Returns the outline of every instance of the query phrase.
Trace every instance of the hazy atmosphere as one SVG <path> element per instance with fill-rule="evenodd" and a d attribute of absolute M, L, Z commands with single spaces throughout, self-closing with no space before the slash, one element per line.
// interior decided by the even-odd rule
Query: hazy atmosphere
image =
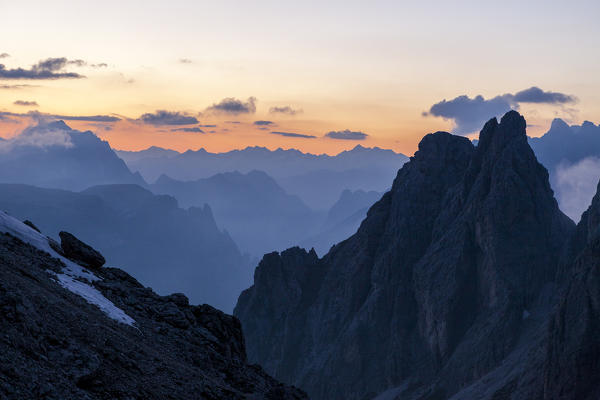
<path fill-rule="evenodd" d="M 76 1 L 0 1 L 0 154 L 0 399 L 69 399 L 496 400 L 595 400 L 600 398 L 600 108 L 600 2 L 531 2 L 273 1 Z"/>

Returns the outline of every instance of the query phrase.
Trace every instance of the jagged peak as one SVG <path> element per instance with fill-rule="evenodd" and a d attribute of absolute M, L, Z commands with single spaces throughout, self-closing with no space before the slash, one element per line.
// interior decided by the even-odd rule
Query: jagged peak
<path fill-rule="evenodd" d="M 459 149 L 463 151 L 467 150 L 472 150 L 474 147 L 471 142 L 467 138 L 460 136 L 451 134 L 447 132 L 440 131 L 428 134 L 419 142 L 418 149 L 413 158 L 413 159 L 418 160 L 444 159 L 447 155 L 452 153 Z"/>
<path fill-rule="evenodd" d="M 565 121 L 560 118 L 554 118 L 551 124 L 550 130 L 558 130 L 567 129 L 570 127 L 569 126 Z"/>
<path fill-rule="evenodd" d="M 521 139 L 526 143 L 526 122 L 523 116 L 513 110 L 506 113 L 501 119 L 499 124 L 496 118 L 490 119 L 484 126 L 480 133 L 478 145 L 478 151 L 485 152 L 493 151 L 502 149 L 508 143 L 515 139 Z"/>

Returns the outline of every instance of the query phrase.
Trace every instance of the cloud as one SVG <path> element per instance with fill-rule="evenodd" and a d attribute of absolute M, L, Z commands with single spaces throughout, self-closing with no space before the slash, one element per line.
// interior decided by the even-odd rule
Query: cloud
<path fill-rule="evenodd" d="M 55 147 L 60 147 L 69 148 L 74 147 L 70 136 L 65 130 L 35 127 L 26 129 L 20 134 L 14 138 L 1 142 L 0 143 L 0 152 L 8 152 L 17 147 L 34 147 L 38 148 Z"/>
<path fill-rule="evenodd" d="M 29 69 L 20 68 L 10 69 L 6 69 L 5 64 L 0 64 L 0 79 L 20 79 L 43 80 L 47 80 L 69 78 L 84 78 L 85 76 L 72 72 L 66 72 L 62 70 L 68 65 L 83 65 L 79 63 L 86 63 L 82 60 L 69 60 L 63 57 L 59 58 L 50 58 L 40 61 Z"/>
<path fill-rule="evenodd" d="M 108 64 L 106 63 L 98 63 L 94 64 L 90 64 L 91 67 L 94 68 L 101 68 L 108 67 Z"/>
<path fill-rule="evenodd" d="M 4 89 L 8 90 L 15 89 L 20 89 L 32 87 L 37 87 L 36 85 L 18 84 L 13 85 L 9 85 L 3 84 L 4 85 L 0 85 L 0 89 Z"/>
<path fill-rule="evenodd" d="M 171 129 L 171 132 L 186 132 L 201 133 L 205 133 L 203 130 L 198 127 L 187 127 L 185 128 L 179 128 Z"/>
<path fill-rule="evenodd" d="M 33 107 L 37 107 L 39 106 L 37 102 L 35 101 L 16 100 L 13 104 L 15 105 L 22 106 Z"/>
<path fill-rule="evenodd" d="M 600 158 L 594 157 L 589 157 L 571 165 L 565 164 L 559 165 L 556 170 L 556 180 L 555 189 L 557 193 L 557 197 L 561 210 L 577 223 L 580 219 L 582 214 L 589 206 L 593 197 L 596 192 L 598 181 L 600 177 Z"/>
<path fill-rule="evenodd" d="M 207 108 L 207 111 L 236 115 L 241 114 L 251 114 L 256 112 L 256 97 L 249 97 L 246 102 L 238 99 L 232 98 L 226 98 L 215 104 Z"/>
<path fill-rule="evenodd" d="M 214 128 L 218 126 L 215 124 L 206 124 L 204 125 L 199 125 L 199 127 L 212 128 Z"/>
<path fill-rule="evenodd" d="M 192 62 L 193 61 L 187 58 L 181 58 L 180 60 L 179 58 L 179 63 L 184 64 L 191 64 Z"/>
<path fill-rule="evenodd" d="M 520 103 L 530 103 L 559 105 L 576 102 L 576 97 L 558 92 L 545 91 L 535 86 L 512 94 L 508 93 L 487 99 L 480 95 L 471 98 L 466 95 L 462 95 L 450 100 L 443 100 L 431 106 L 428 112 L 422 112 L 423 117 L 430 116 L 441 117 L 447 120 L 452 120 L 454 124 L 453 132 L 457 134 L 466 134 L 478 131 L 484 124 L 487 120 L 501 115 L 512 109 L 519 109 Z"/>
<path fill-rule="evenodd" d="M 259 126 L 265 126 L 275 124 L 271 121 L 261 120 L 256 120 L 258 121 L 254 121 L 253 124 Z"/>
<path fill-rule="evenodd" d="M 271 134 L 283 136 L 287 137 L 302 138 L 306 138 L 310 139 L 315 138 L 317 137 L 313 135 L 302 134 L 289 132 L 286 132 L 272 131 Z"/>
<path fill-rule="evenodd" d="M 334 139 L 347 140 L 364 140 L 369 136 L 363 132 L 357 131 L 351 131 L 347 129 L 343 131 L 331 131 L 325 134 L 325 138 L 326 137 Z"/>
<path fill-rule="evenodd" d="M 446 119 L 453 120 L 455 125 L 453 131 L 457 134 L 466 134 L 479 130 L 487 120 L 504 113 L 512 109 L 513 105 L 509 98 L 502 96 L 497 96 L 486 101 L 483 96 L 479 95 L 474 98 L 470 98 L 466 95 L 462 95 L 448 101 L 445 99 L 433 105 L 427 114 Z"/>
<path fill-rule="evenodd" d="M 114 116 L 104 115 L 80 116 L 56 115 L 48 115 L 51 117 L 58 119 L 72 121 L 79 121 L 102 122 L 116 122 L 122 120 L 119 118 Z"/>
<path fill-rule="evenodd" d="M 280 114 L 295 115 L 304 112 L 300 109 L 293 109 L 292 107 L 288 106 L 274 106 L 276 107 L 272 107 L 269 109 L 269 113 L 274 114 L 278 113 Z"/>
<path fill-rule="evenodd" d="M 189 115 L 185 113 L 177 112 L 172 112 L 164 110 L 157 110 L 156 112 L 143 114 L 140 118 L 140 120 L 147 124 L 158 126 L 167 125 L 187 125 L 198 124 L 199 121 L 193 116 Z"/>
<path fill-rule="evenodd" d="M 513 96 L 513 101 L 517 103 L 534 103 L 557 104 L 573 103 L 577 101 L 577 97 L 558 92 L 544 91 L 536 86 L 517 92 Z"/>
<path fill-rule="evenodd" d="M 232 124 L 241 124 L 241 122 L 239 121 L 225 121 L 225 123 Z"/>
<path fill-rule="evenodd" d="M 0 59 L 5 58 L 7 58 L 11 56 L 7 53 L 0 53 Z"/>
<path fill-rule="evenodd" d="M 122 120 L 116 116 L 106 115 L 78 116 L 61 115 L 51 114 L 42 113 L 38 111 L 31 111 L 24 113 L 0 112 L 0 116 L 23 117 L 32 118 L 39 121 L 59 120 L 72 121 L 106 122 L 104 123 L 112 122 L 116 122 Z"/>

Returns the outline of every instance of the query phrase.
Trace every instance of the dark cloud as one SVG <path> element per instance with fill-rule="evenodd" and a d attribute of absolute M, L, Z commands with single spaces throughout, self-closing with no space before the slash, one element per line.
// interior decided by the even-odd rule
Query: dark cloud
<path fill-rule="evenodd" d="M 107 115 L 78 116 L 62 115 L 50 114 L 42 113 L 38 111 L 30 111 L 26 113 L 22 113 L 0 112 L 0 115 L 16 117 L 27 117 L 37 119 L 42 119 L 46 120 L 51 119 L 55 120 L 76 121 L 101 122 L 107 123 L 120 121 L 121 119 L 115 116 Z"/>
<path fill-rule="evenodd" d="M 7 58 L 11 56 L 7 53 L 0 53 L 0 59 L 5 58 Z"/>
<path fill-rule="evenodd" d="M 212 128 L 214 128 L 218 126 L 215 124 L 206 124 L 204 125 L 199 125 L 199 127 Z"/>
<path fill-rule="evenodd" d="M 207 111 L 211 111 L 215 112 L 235 115 L 242 114 L 252 114 L 256 112 L 256 97 L 250 97 L 245 102 L 241 100 L 233 98 L 226 98 L 215 104 L 207 108 Z"/>
<path fill-rule="evenodd" d="M 275 124 L 271 121 L 262 120 L 261 120 L 254 121 L 253 125 L 263 126 Z"/>
<path fill-rule="evenodd" d="M 325 134 L 325 138 L 326 137 L 334 139 L 347 140 L 365 140 L 368 136 L 367 134 L 359 131 L 351 131 L 347 129 L 342 131 L 331 131 Z"/>
<path fill-rule="evenodd" d="M 562 105 L 563 104 L 576 102 L 578 100 L 573 96 L 557 92 L 547 92 L 537 87 L 532 87 L 513 94 L 508 93 L 487 99 L 480 95 L 472 98 L 466 95 L 459 96 L 451 100 L 443 100 L 431 106 L 430 111 L 421 113 L 424 117 L 430 115 L 454 121 L 454 127 L 453 132 L 457 134 L 466 134 L 474 132 L 478 130 L 490 119 L 501 115 L 512 109 L 519 109 L 520 103 L 529 103 Z"/>
<path fill-rule="evenodd" d="M 574 96 L 558 92 L 544 91 L 536 86 L 520 91 L 514 94 L 513 100 L 518 103 L 534 103 L 557 104 L 573 103 L 577 101 L 576 97 Z"/>
<path fill-rule="evenodd" d="M 84 60 L 68 60 L 63 57 L 61 58 L 50 58 L 40 61 L 29 69 L 20 68 L 10 69 L 6 69 L 5 64 L 0 64 L 0 79 L 22 79 L 41 80 L 84 78 L 84 76 L 77 73 L 63 71 L 66 66 L 70 64 L 78 65 Z"/>
<path fill-rule="evenodd" d="M 193 116 L 191 116 L 185 113 L 177 112 L 172 112 L 164 110 L 158 110 L 154 113 L 149 113 L 143 114 L 140 118 L 140 120 L 147 124 L 158 126 L 167 125 L 187 125 L 198 124 L 199 121 Z"/>
<path fill-rule="evenodd" d="M 178 59 L 180 60 L 178 61 L 182 64 L 191 64 L 192 62 L 192 60 L 185 58 Z"/>
<path fill-rule="evenodd" d="M 317 137 L 313 135 L 302 134 L 289 132 L 284 132 L 272 131 L 271 134 L 283 136 L 288 137 L 301 138 L 303 138 L 312 139 Z"/>
<path fill-rule="evenodd" d="M 473 98 L 463 95 L 448 101 L 444 99 L 440 102 L 433 105 L 430 109 L 428 114 L 446 119 L 453 120 L 455 125 L 454 133 L 459 134 L 465 134 L 474 132 L 481 128 L 486 121 L 496 116 L 501 115 L 513 108 L 513 104 L 508 96 L 497 96 L 491 99 L 486 100 L 480 95 Z"/>
<path fill-rule="evenodd" d="M 16 100 L 13 104 L 15 105 L 33 107 L 37 107 L 39 106 L 37 102 L 35 101 Z"/>
<path fill-rule="evenodd" d="M 114 116 L 104 115 L 80 116 L 56 115 L 51 115 L 51 117 L 64 120 L 71 121 L 79 121 L 102 122 L 115 122 L 120 121 L 120 118 Z"/>
<path fill-rule="evenodd" d="M 293 109 L 292 107 L 288 106 L 280 106 L 282 107 L 274 106 L 276 107 L 271 107 L 269 110 L 270 113 L 275 114 L 277 113 L 291 115 L 295 115 L 299 113 L 303 113 L 301 109 Z"/>
<path fill-rule="evenodd" d="M 94 64 L 90 64 L 91 67 L 94 68 L 101 68 L 108 67 L 108 64 L 106 63 L 98 63 Z"/>
<path fill-rule="evenodd" d="M 205 133 L 203 130 L 198 127 L 187 127 L 185 128 L 179 128 L 171 129 L 171 132 L 181 132 L 200 133 Z"/>

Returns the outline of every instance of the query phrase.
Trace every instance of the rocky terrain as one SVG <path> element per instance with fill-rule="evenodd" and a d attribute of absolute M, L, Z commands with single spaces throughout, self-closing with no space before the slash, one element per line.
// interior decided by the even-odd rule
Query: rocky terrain
<path fill-rule="evenodd" d="M 512 110 L 499 121 L 492 119 L 482 129 L 477 147 L 465 138 L 440 132 L 425 136 L 411 160 L 400 169 L 392 187 L 368 212 L 357 233 L 332 248 L 323 258 L 299 248 L 266 255 L 255 270 L 254 285 L 240 295 L 234 314 L 241 319 L 250 361 L 259 363 L 278 380 L 304 388 L 313 399 L 413 399 L 418 400 L 467 399 L 597 399 L 599 395 L 600 347 L 600 271 L 600 201 L 597 197 L 578 227 L 560 211 L 549 184 L 548 172 L 537 160 L 527 141 L 524 118 Z"/>
<path fill-rule="evenodd" d="M 99 267 L 97 255 L 85 244 L 64 233 L 62 243 L 49 243 L 47 238 L 34 229 L 0 211 L 0 399 L 245 399 L 305 399 L 306 395 L 298 389 L 280 384 L 268 375 L 258 366 L 247 364 L 243 336 L 238 320 L 207 305 L 191 306 L 184 295 L 159 296 L 120 269 Z M 88 271 L 68 257 L 94 267 Z"/>

